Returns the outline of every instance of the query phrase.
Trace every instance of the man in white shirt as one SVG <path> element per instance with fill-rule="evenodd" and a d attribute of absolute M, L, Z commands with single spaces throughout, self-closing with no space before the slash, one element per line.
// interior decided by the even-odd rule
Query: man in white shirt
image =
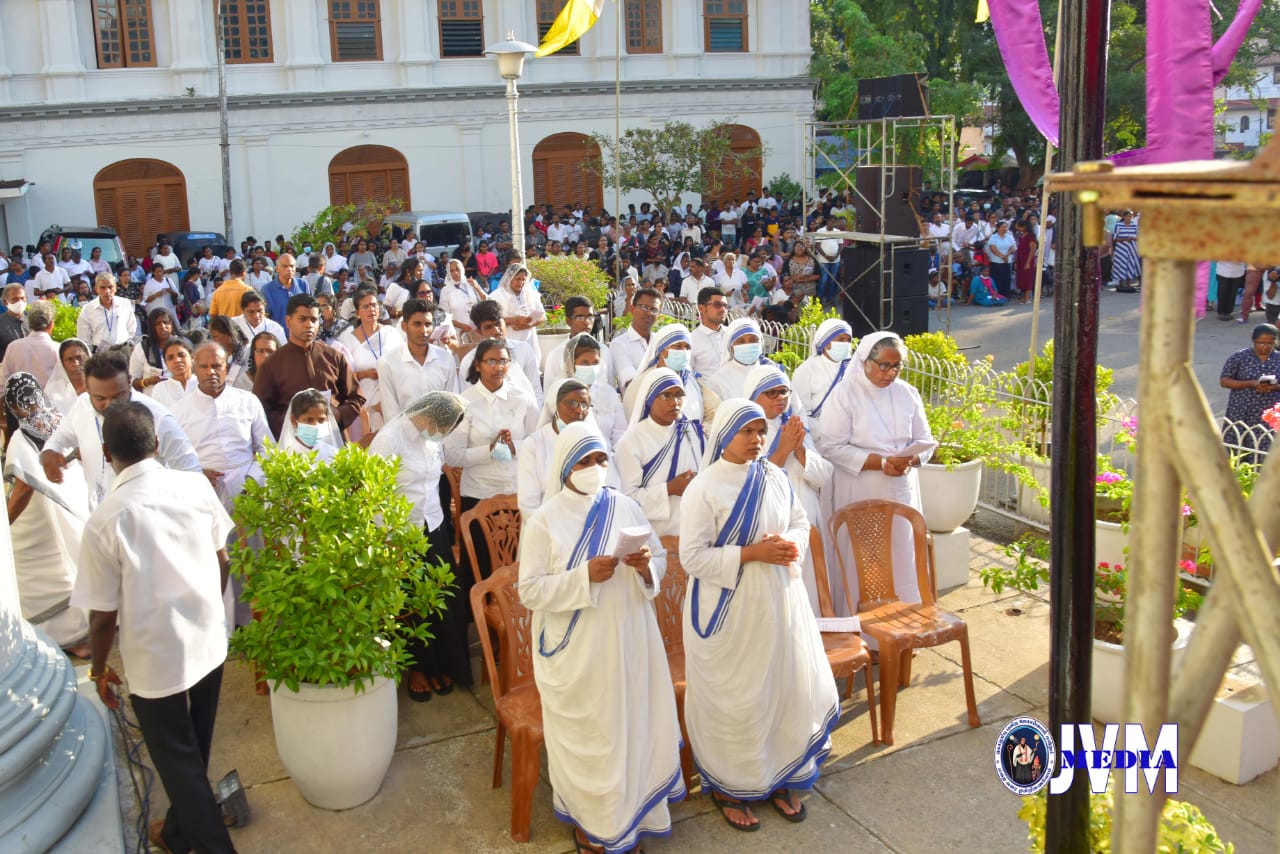
<path fill-rule="evenodd" d="M 64 268 L 56 264 L 55 256 L 51 253 L 47 253 L 44 257 L 44 265 L 27 284 L 28 296 L 28 301 L 33 302 L 39 299 L 53 299 L 61 295 L 70 284 L 70 276 Z"/>
<path fill-rule="evenodd" d="M 679 300 L 687 304 L 696 304 L 700 293 L 704 288 L 715 287 L 715 280 L 708 275 L 705 260 L 699 257 L 692 257 L 689 263 L 689 275 L 683 278 L 680 293 Z"/>
<path fill-rule="evenodd" d="M 89 262 L 83 259 L 81 250 L 73 248 L 70 254 L 70 259 L 65 263 L 60 265 L 66 272 L 69 278 L 73 279 L 78 275 L 84 276 L 87 282 L 93 275 L 93 269 Z"/>
<path fill-rule="evenodd" d="M 13 374 L 23 372 L 32 374 L 43 388 L 47 385 L 59 360 L 59 344 L 53 341 L 49 332 L 56 318 L 56 308 L 54 303 L 41 301 L 30 305 L 27 312 L 27 323 L 30 331 L 26 336 L 10 342 L 4 349 L 3 360 L 0 364 L 0 382 L 4 382 Z"/>
<path fill-rule="evenodd" d="M 559 215 L 553 216 L 551 224 L 547 227 L 547 239 L 556 241 L 562 243 L 569 238 L 570 232 L 570 228 L 566 225 L 562 223 Z"/>
<path fill-rule="evenodd" d="M 610 344 L 610 348 L 615 374 L 620 390 L 624 389 L 639 373 L 641 363 L 649 342 L 650 334 L 661 307 L 662 295 L 656 288 L 646 287 L 637 290 L 632 298 L 631 309 L 631 324 L 623 333 L 616 335 Z"/>
<path fill-rule="evenodd" d="M 113 490 L 86 522 L 72 604 L 90 610 L 91 679 L 103 704 L 117 710 L 121 702 L 113 687 L 121 680 L 106 663 L 119 625 L 121 659 L 129 679 L 130 701 L 154 766 L 171 804 L 166 816 L 153 822 L 147 831 L 151 843 L 167 851 L 235 852 L 206 775 L 227 648 L 227 630 L 221 597 L 228 580 L 229 561 L 224 546 L 233 524 L 203 476 L 165 469 L 155 458 L 158 441 L 149 409 L 139 403 L 125 403 L 111 408 L 101 428 L 112 470 L 120 475 Z"/>
<path fill-rule="evenodd" d="M 232 322 L 239 326 L 247 341 L 251 342 L 256 335 L 262 332 L 271 332 L 281 346 L 286 343 L 287 337 L 284 329 L 278 322 L 266 317 L 265 304 L 261 295 L 254 290 L 246 290 L 241 298 L 241 315 L 232 318 Z"/>
<path fill-rule="evenodd" d="M 115 296 L 117 285 L 115 276 L 109 273 L 100 273 L 95 279 L 95 290 L 98 296 L 83 306 L 77 320 L 77 337 L 86 342 L 93 351 L 108 347 L 138 340 L 137 319 L 133 304 L 125 298 Z"/>
<path fill-rule="evenodd" d="M 414 298 L 404 302 L 401 330 L 405 335 L 405 345 L 392 350 L 381 357 L 377 363 L 379 394 L 384 419 L 388 422 L 421 396 L 434 391 L 460 392 L 459 376 L 453 354 L 446 349 L 430 343 L 430 338 L 435 328 L 433 307 L 427 301 Z"/>
<path fill-rule="evenodd" d="M 817 290 L 818 296 L 823 302 L 832 303 L 836 298 L 838 290 L 838 276 L 841 259 L 840 255 L 843 245 L 843 239 L 823 235 L 831 235 L 839 231 L 830 222 L 823 219 L 815 233 L 814 252 L 819 267 L 820 279 Z"/>
<path fill-rule="evenodd" d="M 40 457 L 46 475 L 53 483 L 61 483 L 69 454 L 77 450 L 86 482 L 89 486 L 91 507 L 99 504 L 111 490 L 115 475 L 103 454 L 101 430 L 103 415 L 112 403 L 134 401 L 145 405 L 152 413 L 159 442 L 158 458 L 169 469 L 201 473 L 200 461 L 187 437 L 170 411 L 152 398 L 134 390 L 130 386 L 127 360 L 117 352 L 96 353 L 85 364 L 86 392 L 78 398 L 53 434 L 47 441 Z"/>
<path fill-rule="evenodd" d="M 709 377 L 728 359 L 725 323 L 729 302 L 723 291 L 714 287 L 700 290 L 697 296 L 700 322 L 691 334 L 692 344 L 690 362 L 693 370 L 704 377 Z"/>
<path fill-rule="evenodd" d="M 541 408 L 543 401 L 543 388 L 535 346 L 506 336 L 507 331 L 502 308 L 495 300 L 483 300 L 472 306 L 470 312 L 471 321 L 481 338 L 504 338 L 508 344 L 509 356 L 522 370 L 508 372 L 508 378 L 519 384 L 535 398 L 537 405 Z M 458 372 L 460 377 L 465 379 L 474 360 L 475 350 L 473 349 L 461 359 Z"/>
<path fill-rule="evenodd" d="M 566 299 L 564 307 L 570 340 L 581 334 L 591 334 L 597 315 L 590 301 L 583 296 L 575 295 Z M 564 351 L 569 342 L 566 341 L 555 346 L 547 355 L 544 361 L 544 388 L 548 388 L 555 382 L 573 373 L 566 374 Z M 609 386 L 613 386 L 612 360 L 608 349 L 600 349 L 600 360 L 597 371 L 597 380 Z"/>

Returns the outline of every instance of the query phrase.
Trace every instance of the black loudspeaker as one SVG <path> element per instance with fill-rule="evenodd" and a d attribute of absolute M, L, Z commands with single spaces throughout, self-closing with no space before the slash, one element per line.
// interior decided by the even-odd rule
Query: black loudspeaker
<path fill-rule="evenodd" d="M 881 231 L 880 211 L 884 212 L 885 225 L 883 230 L 886 234 L 915 237 L 920 236 L 920 228 L 914 212 L 921 190 L 921 168 L 917 166 L 884 167 L 880 166 L 858 166 L 855 178 L 857 192 L 855 196 L 856 228 L 858 232 L 877 233 Z M 883 173 L 887 198 L 881 199 Z"/>
<path fill-rule="evenodd" d="M 906 74 L 889 77 L 859 79 L 857 120 L 876 120 L 892 117 L 922 117 L 928 115 L 927 84 L 920 74 Z"/>
<path fill-rule="evenodd" d="M 904 336 L 928 331 L 928 275 L 930 256 L 925 249 L 901 249 L 888 253 L 893 268 L 892 283 L 892 302 L 883 306 L 882 287 L 887 291 L 890 285 L 881 274 L 879 246 L 861 244 L 847 247 L 843 250 L 839 275 L 843 318 L 850 324 L 856 338 L 886 327 Z"/>

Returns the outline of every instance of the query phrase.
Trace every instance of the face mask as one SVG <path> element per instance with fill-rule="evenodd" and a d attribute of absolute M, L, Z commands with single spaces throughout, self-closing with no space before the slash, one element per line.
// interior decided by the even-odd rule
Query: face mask
<path fill-rule="evenodd" d="M 429 429 L 420 430 L 420 436 L 427 442 L 433 444 L 441 444 L 445 439 L 445 434 L 434 433 Z"/>
<path fill-rule="evenodd" d="M 688 367 L 689 359 L 689 351 L 683 350 L 671 350 L 667 352 L 666 361 L 666 367 L 677 373 L 681 373 Z"/>
<path fill-rule="evenodd" d="M 498 442 L 493 448 L 491 452 L 492 459 L 498 462 L 510 462 L 513 458 L 512 452 L 508 445 L 502 442 Z"/>
<path fill-rule="evenodd" d="M 19 316 L 23 315 L 26 312 L 27 304 L 25 300 L 19 300 L 18 302 L 12 303 L 7 306 L 9 312 Z"/>
<path fill-rule="evenodd" d="M 295 427 L 295 434 L 298 440 L 308 447 L 313 447 L 318 443 L 319 437 L 319 425 L 300 423 Z"/>
<path fill-rule="evenodd" d="M 584 469 L 572 471 L 570 478 L 574 487 L 579 491 L 588 496 L 594 496 L 604 487 L 606 473 L 604 467 L 598 465 L 594 465 Z"/>
<path fill-rule="evenodd" d="M 990 210 L 992 205 L 988 204 L 983 204 L 982 208 L 984 209 L 982 210 Z"/>
<path fill-rule="evenodd" d="M 830 344 L 828 350 L 828 356 L 833 360 L 837 362 L 842 362 L 850 359 L 852 354 L 852 342 L 836 341 Z"/>
<path fill-rule="evenodd" d="M 761 356 L 762 348 L 760 343 L 747 343 L 743 344 L 734 345 L 733 350 L 733 357 L 739 364 L 746 365 L 752 365 L 757 363 Z"/>
<path fill-rule="evenodd" d="M 594 384 L 598 377 L 598 365 L 577 365 L 574 370 L 574 378 L 589 386 Z"/>
<path fill-rule="evenodd" d="M 554 418 L 554 423 L 557 434 L 564 429 L 568 424 L 557 414 Z"/>

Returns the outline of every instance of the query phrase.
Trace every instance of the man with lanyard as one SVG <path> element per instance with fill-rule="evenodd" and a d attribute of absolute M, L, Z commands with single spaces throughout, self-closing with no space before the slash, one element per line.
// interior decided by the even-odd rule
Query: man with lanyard
<path fill-rule="evenodd" d="M 127 299 L 115 296 L 117 285 L 115 276 L 109 273 L 99 273 L 95 280 L 95 289 L 98 296 L 83 306 L 77 319 L 77 337 L 86 342 L 93 351 L 116 345 L 134 341 L 138 338 L 137 319 L 133 304 Z"/>
<path fill-rule="evenodd" d="M 127 361 L 115 352 L 104 352 L 93 355 L 85 364 L 86 392 L 80 396 L 45 445 L 40 457 L 47 478 L 54 483 L 62 483 L 67 462 L 77 452 L 89 490 L 91 507 L 98 505 L 111 491 L 115 473 L 103 453 L 102 425 L 104 413 L 114 402 L 139 402 L 151 411 L 159 443 L 157 456 L 160 462 L 171 469 L 198 473 L 202 471 L 199 459 L 187 437 L 170 411 L 150 397 L 131 389 Z"/>
<path fill-rule="evenodd" d="M 86 522 L 72 604 L 89 609 L 91 658 L 90 677 L 104 706 L 118 710 L 121 701 L 113 687 L 122 683 L 107 661 L 119 626 L 121 658 L 129 679 L 130 701 L 149 754 L 170 803 L 165 818 L 153 821 L 147 830 L 150 843 L 165 851 L 235 852 L 206 775 L 227 648 L 227 631 L 221 598 L 228 581 L 229 560 L 224 545 L 234 525 L 202 475 L 167 470 L 154 458 L 158 443 L 150 412 L 142 402 L 113 405 L 102 423 L 104 454 L 117 478 L 115 486 Z"/>
<path fill-rule="evenodd" d="M 303 281 L 296 278 L 296 261 L 292 255 L 285 253 L 279 256 L 276 265 L 276 277 L 263 290 L 263 297 L 269 317 L 281 324 L 287 312 L 287 306 L 292 296 L 307 292 Z M 289 333 L 286 328 L 286 338 Z"/>
<path fill-rule="evenodd" d="M 716 287 L 704 287 L 697 293 L 697 301 L 700 324 L 691 332 L 692 346 L 691 366 L 696 373 L 705 377 L 711 375 L 722 365 L 727 353 L 726 331 L 724 327 L 728 309 L 728 301 L 722 290 Z"/>

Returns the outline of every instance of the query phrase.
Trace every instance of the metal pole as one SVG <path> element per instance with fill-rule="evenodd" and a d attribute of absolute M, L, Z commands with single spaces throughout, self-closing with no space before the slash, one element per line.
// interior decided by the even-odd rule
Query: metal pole
<path fill-rule="evenodd" d="M 507 96 L 509 125 L 509 143 L 511 163 L 512 199 L 512 234 L 513 248 L 523 255 L 526 249 L 523 210 L 521 163 L 518 127 L 516 78 L 510 76 L 507 80 Z"/>
<path fill-rule="evenodd" d="M 217 66 L 221 167 L 222 173 L 222 198 L 224 213 L 224 232 L 227 239 L 233 246 L 235 242 L 231 192 L 228 106 L 226 85 L 225 48 L 223 29 L 222 0 L 215 0 L 215 51 Z"/>
<path fill-rule="evenodd" d="M 621 71 L 622 33 L 624 8 L 622 3 L 617 3 L 617 11 L 615 70 L 615 131 L 614 170 L 615 198 L 615 218 L 620 217 L 621 209 L 620 195 L 621 191 L 621 177 Z M 620 219 L 618 225 L 613 231 L 615 243 L 619 233 L 620 225 Z"/>
<path fill-rule="evenodd" d="M 1062 259 L 1055 317 L 1055 359 L 1053 379 L 1052 480 L 1053 485 L 1050 598 L 1051 638 L 1049 712 L 1051 731 L 1057 736 L 1062 725 L 1090 722 L 1095 553 L 1094 499 L 1096 470 L 1096 381 L 1099 269 L 1098 250 L 1085 245 L 1083 212 L 1070 200 L 1060 201 L 1058 225 Z M 1102 153 L 1110 0 L 1081 0 L 1073 14 L 1063 16 L 1058 63 L 1060 71 L 1060 168 L 1067 171 L 1081 161 L 1100 160 Z M 1046 854 L 1089 853 L 1089 792 L 1087 775 L 1077 774 L 1067 792 L 1047 800 Z"/>
<path fill-rule="evenodd" d="M 1037 236 L 1037 267 L 1034 280 L 1031 337 L 1029 342 L 1028 381 L 1034 377 L 1035 358 L 1038 347 L 1038 333 L 1044 263 L 1047 250 L 1046 242 L 1048 201 L 1047 181 L 1055 149 L 1051 142 L 1046 142 L 1046 150 L 1042 183 L 1039 219 L 1040 232 Z M 1063 9 L 1060 3 L 1057 15 L 1054 56 L 1053 77 L 1056 86 L 1059 80 L 1063 14 Z"/>

